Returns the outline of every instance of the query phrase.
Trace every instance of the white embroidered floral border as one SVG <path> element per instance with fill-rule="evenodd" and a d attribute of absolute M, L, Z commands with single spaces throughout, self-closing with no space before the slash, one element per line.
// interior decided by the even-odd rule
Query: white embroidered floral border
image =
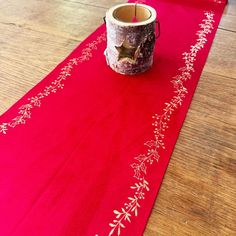
<path fill-rule="evenodd" d="M 133 216 L 138 216 L 138 210 L 141 206 L 141 200 L 145 198 L 145 194 L 149 191 L 149 183 L 146 178 L 148 166 L 159 160 L 159 155 L 158 151 L 160 148 L 165 149 L 164 139 L 165 135 L 165 130 L 168 129 L 168 124 L 174 111 L 181 107 L 183 101 L 188 91 L 184 84 L 185 81 L 190 80 L 194 71 L 194 63 L 198 53 L 204 46 L 207 41 L 207 35 L 212 32 L 214 19 L 214 13 L 210 12 L 204 12 L 205 17 L 199 25 L 200 30 L 196 32 L 197 37 L 195 45 L 190 46 L 190 50 L 183 53 L 184 66 L 178 69 L 180 72 L 175 76 L 174 76 L 172 81 L 174 90 L 174 96 L 169 100 L 171 101 L 165 103 L 165 106 L 161 115 L 156 114 L 152 117 L 154 120 L 153 124 L 154 128 L 154 139 L 146 142 L 144 144 L 147 148 L 146 154 L 141 154 L 135 157 L 134 161 L 131 165 L 134 171 L 134 177 L 136 180 L 134 184 L 130 187 L 135 192 L 130 196 L 128 196 L 127 200 L 119 210 L 114 210 L 115 218 L 109 225 L 111 228 L 109 236 L 115 234 L 119 236 L 122 228 L 125 228 L 125 223 L 130 222 Z"/>
<path fill-rule="evenodd" d="M 57 78 L 53 81 L 52 81 L 50 85 L 45 87 L 43 90 L 36 95 L 27 99 L 29 102 L 19 107 L 19 111 L 17 116 L 12 119 L 11 121 L 0 124 L 0 134 L 6 134 L 9 129 L 9 128 L 13 128 L 17 126 L 17 125 L 24 124 L 26 123 L 27 119 L 31 118 L 32 110 L 37 107 L 40 107 L 42 102 L 46 99 L 45 98 L 54 93 L 58 92 L 59 89 L 63 89 L 64 87 L 64 81 L 68 79 L 71 75 L 71 72 L 74 67 L 82 63 L 91 59 L 93 51 L 97 49 L 97 45 L 104 41 L 106 41 L 106 34 L 105 32 L 100 35 L 93 41 L 87 44 L 86 45 L 81 54 L 79 57 L 70 59 L 64 67 L 62 68 L 60 73 Z"/>

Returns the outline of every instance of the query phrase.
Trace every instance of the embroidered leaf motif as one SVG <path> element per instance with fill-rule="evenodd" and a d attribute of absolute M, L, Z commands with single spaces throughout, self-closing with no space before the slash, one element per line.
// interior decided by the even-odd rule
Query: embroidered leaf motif
<path fill-rule="evenodd" d="M 140 162 L 141 162 L 147 159 L 147 156 L 143 154 L 140 154 L 140 155 L 134 158 L 135 159 L 139 161 Z"/>
<path fill-rule="evenodd" d="M 118 212 L 120 211 L 114 210 L 113 212 L 117 215 L 116 218 L 119 218 L 120 217 L 122 213 Z"/>
<path fill-rule="evenodd" d="M 115 225 L 111 224 L 108 225 L 111 227 L 112 227 L 112 229 L 109 234 L 109 236 L 110 236 L 114 233 L 115 227 Z"/>
<path fill-rule="evenodd" d="M 140 167 L 141 171 L 145 173 L 146 175 L 146 170 L 147 168 L 145 164 L 143 163 L 141 163 Z"/>
<path fill-rule="evenodd" d="M 29 99 L 31 103 L 35 106 L 36 106 L 40 107 L 41 103 L 41 101 L 39 97 L 35 96 L 36 97 L 32 97 Z"/>
<path fill-rule="evenodd" d="M 157 143 L 156 140 L 150 140 L 152 141 L 148 141 L 143 144 L 149 147 L 157 147 Z"/>
<path fill-rule="evenodd" d="M 139 167 L 135 169 L 134 170 L 134 177 L 138 179 L 140 178 L 140 171 Z"/>
<path fill-rule="evenodd" d="M 154 159 L 158 162 L 160 156 L 159 155 L 156 149 L 150 149 L 152 150 L 148 150 L 148 155 L 149 153 L 150 157 Z"/>
<path fill-rule="evenodd" d="M 1 123 L 3 124 L 0 124 L 0 133 L 6 134 L 7 130 L 7 125 L 9 124 L 5 123 Z"/>

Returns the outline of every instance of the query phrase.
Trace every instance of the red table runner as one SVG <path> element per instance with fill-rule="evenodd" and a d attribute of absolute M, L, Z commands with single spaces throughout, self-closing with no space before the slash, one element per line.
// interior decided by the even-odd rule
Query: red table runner
<path fill-rule="evenodd" d="M 148 0 L 145 2 L 156 9 L 161 23 L 161 36 L 157 41 L 152 69 L 140 75 L 128 76 L 117 74 L 107 66 L 103 54 L 106 44 L 105 25 L 101 26 L 82 43 L 44 79 L 0 117 L 0 235 L 35 236 L 51 236 L 122 235 L 139 236 L 143 233 L 180 130 L 206 59 L 226 1 L 212 0 L 195 0 L 191 1 L 177 0 Z"/>

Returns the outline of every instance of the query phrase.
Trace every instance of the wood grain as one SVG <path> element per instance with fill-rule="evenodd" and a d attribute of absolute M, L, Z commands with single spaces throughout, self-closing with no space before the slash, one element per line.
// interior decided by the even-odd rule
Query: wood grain
<path fill-rule="evenodd" d="M 235 136 L 236 132 L 236 82 L 236 0 L 231 0 L 226 8 L 209 56 L 193 100 L 173 154 L 158 197 L 154 207 L 145 232 L 144 236 L 171 235 L 236 235 L 236 140 Z M 53 1 L 41 0 L 0 0 L 0 88 L 0 113 L 4 112 L 58 64 L 71 50 L 100 24 L 107 8 L 115 4 L 125 2 L 121 0 L 57 0 Z"/>

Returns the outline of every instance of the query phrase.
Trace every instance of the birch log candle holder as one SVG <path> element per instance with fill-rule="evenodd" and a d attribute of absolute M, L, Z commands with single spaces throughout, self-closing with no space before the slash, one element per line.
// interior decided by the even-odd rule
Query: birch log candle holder
<path fill-rule="evenodd" d="M 107 47 L 104 53 L 106 57 L 107 63 L 113 70 L 121 74 L 131 75 L 143 72 L 149 69 L 153 63 L 153 54 L 156 37 L 160 37 L 158 31 L 158 36 L 155 35 L 156 22 L 158 23 L 158 29 L 160 29 L 159 22 L 156 21 L 156 12 L 152 7 L 144 4 L 130 3 L 125 4 L 121 4 L 111 8 L 106 13 L 105 21 L 107 30 Z"/>

